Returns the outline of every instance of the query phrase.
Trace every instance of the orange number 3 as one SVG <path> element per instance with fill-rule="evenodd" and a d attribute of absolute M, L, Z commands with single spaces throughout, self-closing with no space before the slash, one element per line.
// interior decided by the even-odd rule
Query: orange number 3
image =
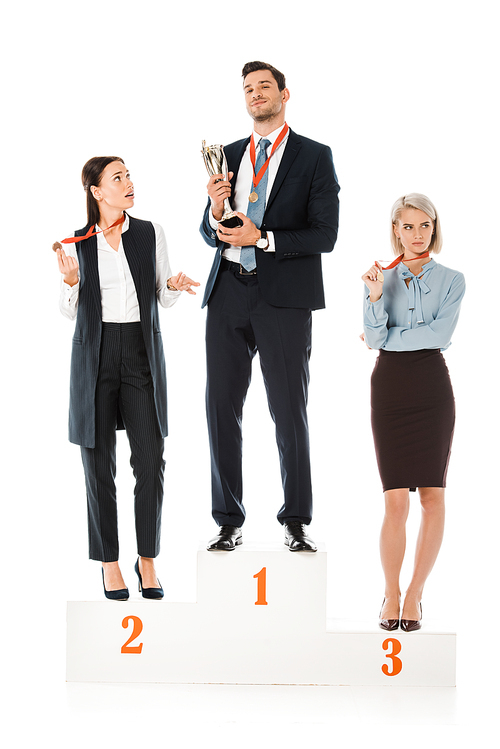
<path fill-rule="evenodd" d="M 392 647 L 391 652 L 386 655 L 392 662 L 392 670 L 389 670 L 389 666 L 384 663 L 382 666 L 383 673 L 387 676 L 397 676 L 402 670 L 403 665 L 401 659 L 396 656 L 401 652 L 401 644 L 397 639 L 389 638 L 384 641 L 382 646 L 384 650 L 388 650 L 390 645 Z"/>
<path fill-rule="evenodd" d="M 127 629 L 130 621 L 133 621 L 133 630 L 131 635 L 121 649 L 121 653 L 130 654 L 139 654 L 142 652 L 143 642 L 136 646 L 131 646 L 130 643 L 140 636 L 143 628 L 143 624 L 140 618 L 136 616 L 128 616 L 123 619 L 122 624 L 123 629 Z"/>

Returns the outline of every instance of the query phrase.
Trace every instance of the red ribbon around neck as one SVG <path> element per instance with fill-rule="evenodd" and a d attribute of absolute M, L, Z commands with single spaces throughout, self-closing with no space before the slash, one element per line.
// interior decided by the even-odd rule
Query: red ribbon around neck
<path fill-rule="evenodd" d="M 270 159 L 285 137 L 290 127 L 285 123 L 284 127 L 275 142 L 270 155 L 262 166 L 257 175 L 255 175 L 256 151 L 253 135 L 251 138 L 250 147 L 250 156 L 253 169 L 253 189 L 255 189 L 261 180 L 267 169 Z"/>
<path fill-rule="evenodd" d="M 86 235 L 82 236 L 71 237 L 61 240 L 61 243 L 66 244 L 74 243 L 82 241 L 87 239 L 90 237 L 102 232 L 107 231 L 112 228 L 121 224 L 125 221 L 125 212 L 118 220 L 108 227 L 106 229 L 97 231 L 97 232 L 93 231 L 94 225 L 90 227 Z"/>
<path fill-rule="evenodd" d="M 98 232 L 93 231 L 94 225 L 91 226 L 88 231 L 84 236 L 79 236 L 69 237 L 64 239 L 60 242 L 56 242 L 52 245 L 52 249 L 55 251 L 62 249 L 62 244 L 67 244 L 76 243 L 87 239 L 90 237 L 108 230 L 121 224 L 125 221 L 126 214 L 123 213 L 122 217 L 105 229 L 97 231 Z"/>
<path fill-rule="evenodd" d="M 402 261 L 404 257 L 404 253 L 394 260 L 391 264 L 386 267 L 381 269 L 384 270 L 392 269 L 395 267 Z M 430 256 L 430 252 L 427 252 L 415 258 L 410 259 L 413 261 L 414 260 L 424 259 Z M 408 259 L 406 262 L 410 262 Z"/>

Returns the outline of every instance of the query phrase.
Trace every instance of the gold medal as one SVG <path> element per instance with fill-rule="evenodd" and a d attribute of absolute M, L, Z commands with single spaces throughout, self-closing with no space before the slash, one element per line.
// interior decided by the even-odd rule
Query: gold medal
<path fill-rule="evenodd" d="M 258 194 L 254 191 L 253 190 L 249 196 L 249 200 L 252 204 L 253 203 L 257 202 L 259 198 Z"/>
<path fill-rule="evenodd" d="M 384 281 L 384 275 L 380 270 L 377 275 L 377 281 L 382 282 Z"/>

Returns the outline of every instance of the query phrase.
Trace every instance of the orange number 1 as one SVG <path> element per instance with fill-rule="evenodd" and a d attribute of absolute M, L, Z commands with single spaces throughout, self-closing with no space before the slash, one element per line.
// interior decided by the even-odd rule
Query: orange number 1
<path fill-rule="evenodd" d="M 266 567 L 263 567 L 260 572 L 252 576 L 257 579 L 257 600 L 254 605 L 268 605 L 266 598 Z"/>
<path fill-rule="evenodd" d="M 384 641 L 382 646 L 384 650 L 388 650 L 390 645 L 392 646 L 391 652 L 386 655 L 387 658 L 391 659 L 392 663 L 392 670 L 390 670 L 387 664 L 382 664 L 382 671 L 387 676 L 397 676 L 402 670 L 403 665 L 401 659 L 396 656 L 401 652 L 401 644 L 397 639 L 389 638 Z"/>

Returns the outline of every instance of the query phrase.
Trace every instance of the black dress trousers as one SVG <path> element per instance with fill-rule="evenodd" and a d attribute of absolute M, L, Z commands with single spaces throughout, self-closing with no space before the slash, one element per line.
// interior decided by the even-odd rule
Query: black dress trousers
<path fill-rule="evenodd" d="M 278 520 L 282 523 L 296 520 L 309 525 L 312 517 L 312 495 L 307 414 L 306 410 L 309 379 L 309 361 L 311 349 L 311 311 L 307 309 L 274 307 L 262 298 L 257 275 L 242 275 L 236 270 L 238 266 L 223 259 L 214 290 L 208 306 L 206 335 L 207 353 L 207 380 L 206 403 L 211 455 L 212 479 L 212 514 L 218 524 L 242 525 L 246 516 L 242 496 L 242 411 L 251 377 L 252 360 L 258 350 L 271 415 L 275 423 L 284 495 L 284 502 L 278 513 Z"/>
<path fill-rule="evenodd" d="M 131 448 L 131 463 L 136 480 L 135 493 L 135 514 L 138 555 L 146 557 L 157 557 L 159 550 L 164 468 L 163 451 L 164 441 L 159 432 L 155 406 L 152 380 L 140 322 L 134 323 L 103 323 L 99 367 L 95 398 L 96 432 L 94 448 L 81 447 L 86 483 L 88 506 L 89 554 L 91 559 L 107 562 L 117 561 L 119 556 L 115 478 L 116 474 L 116 429 L 118 411 L 122 417 Z"/>

